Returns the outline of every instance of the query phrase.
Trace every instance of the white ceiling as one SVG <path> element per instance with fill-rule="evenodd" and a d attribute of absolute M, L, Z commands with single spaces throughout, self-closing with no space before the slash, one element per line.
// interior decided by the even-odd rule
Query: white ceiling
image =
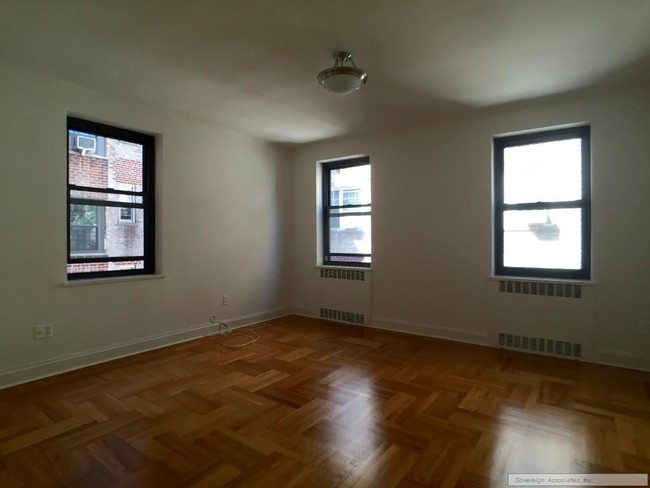
<path fill-rule="evenodd" d="M 564 92 L 605 83 L 650 81 L 650 0 L 149 0 L 0 0 L 0 56 L 97 90 L 128 96 L 215 120 L 272 141 L 301 143 L 359 131 L 402 125 L 451 110 L 491 105 Z M 335 50 L 351 50 L 358 65 L 369 73 L 368 84 L 360 91 L 344 97 L 330 94 L 316 83 L 316 73 L 333 64 Z"/>

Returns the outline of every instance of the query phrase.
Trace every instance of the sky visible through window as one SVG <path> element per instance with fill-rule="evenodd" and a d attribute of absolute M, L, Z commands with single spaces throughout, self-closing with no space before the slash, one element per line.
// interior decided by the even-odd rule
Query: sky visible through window
<path fill-rule="evenodd" d="M 572 139 L 511 147 L 504 149 L 504 204 L 547 202 L 562 202 L 579 200 L 582 194 L 581 153 L 581 139 Z M 582 210 L 574 208 L 540 210 L 509 210 L 504 212 L 504 266 L 511 267 L 581 269 L 582 242 L 581 229 Z"/>
<path fill-rule="evenodd" d="M 334 253 L 356 253 L 371 254 L 371 215 L 355 215 L 345 216 L 346 213 L 354 213 L 370 211 L 371 193 L 370 164 L 360 166 L 355 166 L 332 171 L 330 184 L 331 200 L 331 205 L 363 205 L 365 206 L 337 210 L 342 216 L 330 219 L 330 250 Z M 370 257 L 360 258 L 364 262 L 370 262 Z"/>

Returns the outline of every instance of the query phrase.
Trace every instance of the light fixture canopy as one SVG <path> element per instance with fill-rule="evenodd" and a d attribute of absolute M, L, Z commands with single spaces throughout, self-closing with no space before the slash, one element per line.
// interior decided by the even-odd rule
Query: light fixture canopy
<path fill-rule="evenodd" d="M 337 94 L 349 94 L 361 88 L 367 81 L 368 76 L 366 72 L 356 66 L 355 62 L 353 61 L 351 53 L 342 51 L 337 53 L 334 66 L 324 70 L 319 73 L 317 78 L 319 83 L 330 92 Z M 350 62 L 351 66 L 343 65 Z"/>

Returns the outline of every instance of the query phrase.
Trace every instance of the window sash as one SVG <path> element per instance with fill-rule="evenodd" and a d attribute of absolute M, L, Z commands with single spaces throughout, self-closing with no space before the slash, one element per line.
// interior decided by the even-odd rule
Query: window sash
<path fill-rule="evenodd" d="M 571 128 L 551 130 L 498 138 L 494 139 L 494 199 L 493 212 L 494 234 L 494 273 L 498 276 L 514 276 L 561 279 L 576 279 L 587 280 L 591 278 L 591 197 L 590 154 L 590 126 L 581 126 Z M 572 201 L 540 202 L 509 204 L 504 203 L 504 152 L 506 148 L 538 143 L 558 141 L 577 138 L 581 139 L 582 191 L 581 199 Z M 540 268 L 504 266 L 504 233 L 503 218 L 504 212 L 512 210 L 535 210 L 560 209 L 577 208 L 582 210 L 581 239 L 581 269 Z"/>
<path fill-rule="evenodd" d="M 68 184 L 69 191 L 78 191 L 100 193 L 114 194 L 119 195 L 142 196 L 146 193 L 145 191 L 129 190 L 123 190 L 111 188 L 104 188 L 83 186 L 72 184 Z"/>
<path fill-rule="evenodd" d="M 352 267 L 370 267 L 371 263 L 367 262 L 341 261 L 336 261 L 331 259 L 332 257 L 371 258 L 373 254 L 357 253 L 340 253 L 330 252 L 330 233 L 332 228 L 331 221 L 342 217 L 357 216 L 367 216 L 371 218 L 372 202 L 364 203 L 343 205 L 345 188 L 339 192 L 338 199 L 339 205 L 331 205 L 331 174 L 334 170 L 360 166 L 370 165 L 368 156 L 359 158 L 349 159 L 338 162 L 323 163 L 323 188 L 322 192 L 323 198 L 323 264 L 326 265 Z M 362 208 L 368 208 L 368 210 L 353 212 L 341 211 Z M 349 191 L 359 191 L 356 188 Z"/>
<path fill-rule="evenodd" d="M 155 169 L 155 140 L 153 136 L 72 117 L 68 117 L 67 122 L 68 135 L 72 131 L 93 134 L 98 138 L 109 138 L 141 145 L 142 149 L 142 189 L 137 191 L 92 187 L 70 184 L 70 168 L 67 169 L 67 237 L 67 264 L 73 264 L 142 261 L 145 265 L 139 269 L 129 269 L 89 272 L 69 272 L 67 276 L 69 280 L 98 278 L 103 277 L 149 274 L 155 273 L 155 213 L 154 209 Z M 106 257 L 104 249 L 99 253 L 105 256 L 77 256 L 76 254 L 92 254 L 92 252 L 70 253 L 70 207 L 74 204 L 90 205 L 101 207 L 118 207 L 143 210 L 143 247 L 144 251 L 143 255 L 133 256 Z M 140 198 L 142 203 L 100 200 L 72 197 L 72 191 L 80 191 L 106 194 L 123 195 Z M 70 145 L 70 137 L 66 138 Z M 69 155 L 67 160 L 69 165 Z"/>
<path fill-rule="evenodd" d="M 330 210 L 329 217 L 331 218 L 335 217 L 356 216 L 364 216 L 368 215 L 369 216 L 371 215 L 371 211 L 357 212 L 334 212 Z"/>
<path fill-rule="evenodd" d="M 370 202 L 366 204 L 358 204 L 342 205 L 332 206 L 326 207 L 331 210 L 343 209 L 358 208 L 367 207 L 371 207 L 371 206 Z"/>

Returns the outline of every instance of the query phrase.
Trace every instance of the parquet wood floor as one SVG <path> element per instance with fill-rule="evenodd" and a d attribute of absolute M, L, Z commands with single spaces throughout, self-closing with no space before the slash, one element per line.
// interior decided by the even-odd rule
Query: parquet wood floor
<path fill-rule="evenodd" d="M 13 487 L 326 487 L 507 487 L 507 473 L 650 473 L 650 374 L 360 328 L 292 316 L 257 326 L 260 341 L 246 348 L 231 350 L 218 344 L 228 338 L 208 337 L 0 391 L 0 487 Z"/>

